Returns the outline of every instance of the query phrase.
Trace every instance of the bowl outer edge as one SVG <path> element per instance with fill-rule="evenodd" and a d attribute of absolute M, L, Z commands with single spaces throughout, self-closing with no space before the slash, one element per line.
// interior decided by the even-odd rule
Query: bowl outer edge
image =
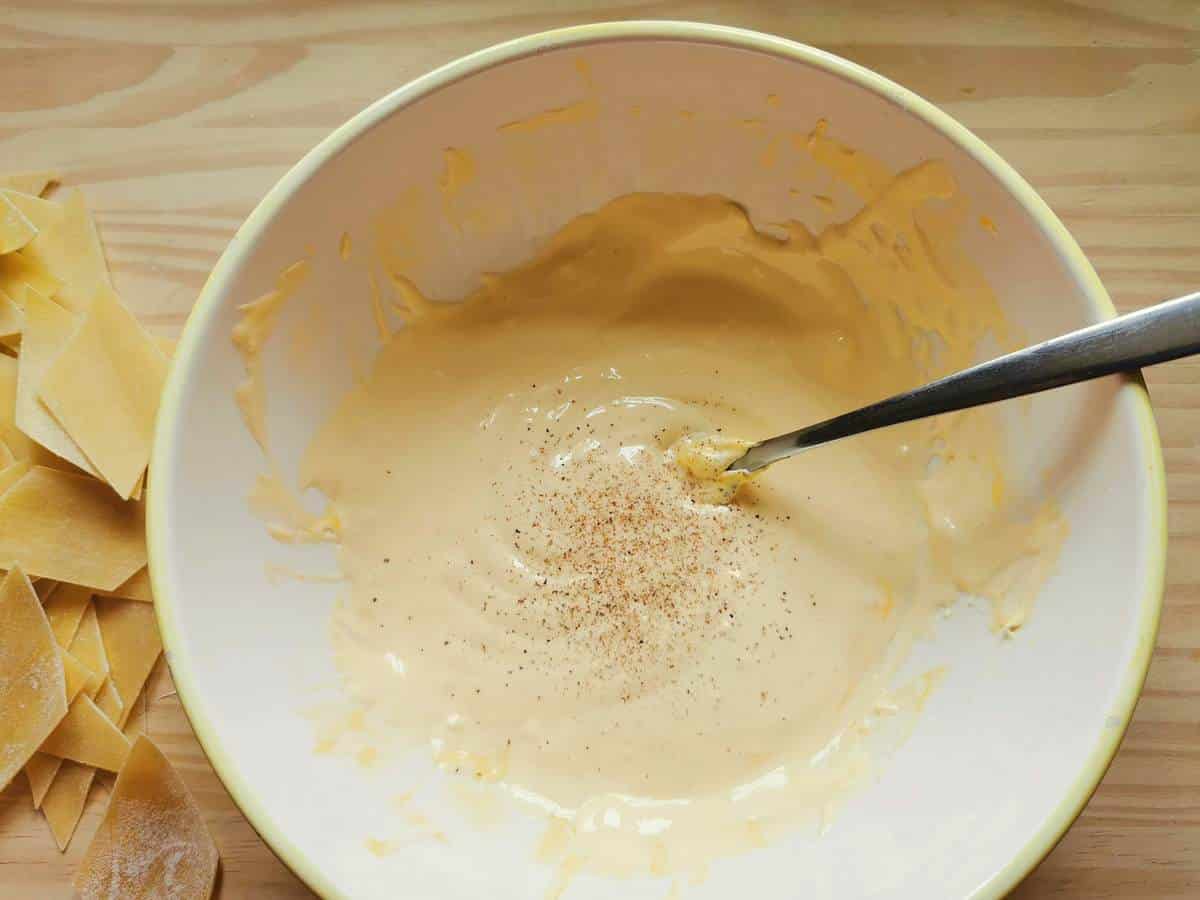
<path fill-rule="evenodd" d="M 193 370 L 204 327 L 219 312 L 228 282 L 263 230 L 284 204 L 328 160 L 388 116 L 430 93 L 488 68 L 542 52 L 597 43 L 628 40 L 669 40 L 717 44 L 752 50 L 812 65 L 872 90 L 944 134 L 996 178 L 1028 212 L 1052 244 L 1091 305 L 1096 319 L 1112 317 L 1117 311 L 1098 276 L 1070 233 L 1041 197 L 1005 160 L 954 118 L 917 94 L 866 68 L 825 51 L 784 38 L 729 26 L 673 21 L 626 21 L 574 26 L 521 37 L 470 53 L 411 81 L 368 106 L 332 132 L 283 175 L 240 226 L 210 274 L 186 320 L 162 398 L 155 433 L 147 492 L 147 534 L 150 574 L 164 650 L 184 711 L 206 755 L 239 809 L 280 860 L 309 887 L 324 898 L 347 898 L 303 852 L 285 837 L 217 737 L 209 715 L 193 683 L 170 590 L 170 566 L 166 538 L 169 484 L 158 485 L 157 472 L 170 473 L 184 390 Z M 1149 506 L 1150 557 L 1139 612 L 1137 648 L 1123 677 L 1112 714 L 1121 726 L 1107 729 L 1060 802 L 1012 860 L 970 893 L 970 900 L 989 900 L 1005 896 L 1049 854 L 1088 802 L 1114 758 L 1130 722 L 1149 667 L 1161 614 L 1167 545 L 1166 488 L 1160 441 L 1144 380 L 1130 377 L 1116 401 L 1132 403 L 1138 419 Z"/>

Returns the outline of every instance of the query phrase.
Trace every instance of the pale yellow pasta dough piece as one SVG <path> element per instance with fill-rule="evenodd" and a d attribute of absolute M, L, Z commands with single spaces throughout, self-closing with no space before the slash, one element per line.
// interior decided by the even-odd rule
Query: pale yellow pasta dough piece
<path fill-rule="evenodd" d="M 122 599 L 134 600 L 146 603 L 153 603 L 154 601 L 148 568 L 144 567 L 126 582 L 112 591 L 97 591 L 100 595 Z"/>
<path fill-rule="evenodd" d="M 18 460 L 13 462 L 0 471 L 0 495 L 3 495 L 12 485 L 16 483 L 28 473 L 32 467 L 31 463 L 27 460 Z"/>
<path fill-rule="evenodd" d="M 53 809 L 47 816 L 57 840 L 61 834 L 60 849 L 64 848 L 83 808 L 91 778 L 87 773 L 94 772 L 93 768 L 66 761 L 68 767 L 63 786 L 53 794 Z M 40 808 L 64 762 L 63 758 L 39 752 L 26 765 L 25 771 L 30 783 L 35 809 Z M 110 722 L 116 722 L 122 717 L 123 706 L 115 691 L 112 681 L 108 678 L 96 697 L 96 706 Z M 126 734 L 127 741 L 132 739 Z"/>
<path fill-rule="evenodd" d="M 107 485 L 90 478 L 36 465 L 0 496 L 0 569 L 17 562 L 31 574 L 101 590 L 111 590 L 121 585 L 146 564 L 143 504 L 120 501 Z"/>
<path fill-rule="evenodd" d="M 62 205 L 54 201 L 43 199 L 35 195 L 0 187 L 0 197 L 12 205 L 32 224 L 36 232 L 42 232 L 60 226 L 65 218 L 65 211 Z"/>
<path fill-rule="evenodd" d="M 0 253 L 8 253 L 18 250 L 26 245 L 36 237 L 38 229 L 28 217 L 4 194 L 0 192 Z"/>
<path fill-rule="evenodd" d="M 18 363 L 16 359 L 0 355 L 0 437 L 18 460 L 33 458 L 36 444 L 16 426 L 15 412 L 18 378 Z"/>
<path fill-rule="evenodd" d="M 17 461 L 12 452 L 2 440 L 0 440 L 0 471 Z"/>
<path fill-rule="evenodd" d="M 39 397 L 82 452 L 123 499 L 128 499 L 138 484 L 148 462 L 159 401 L 169 364 L 151 337 L 109 287 L 99 287 L 80 325 L 42 376 L 38 389 Z"/>
<path fill-rule="evenodd" d="M 19 336 L 24 326 L 24 317 L 23 308 L 5 291 L 0 288 L 0 337 L 11 338 Z"/>
<path fill-rule="evenodd" d="M 131 491 L 128 499 L 139 501 L 142 499 L 146 475 L 146 471 L 144 469 Z"/>
<path fill-rule="evenodd" d="M 38 597 L 24 572 L 14 567 L 0 583 L 0 730 L 0 789 L 6 786 L 67 714 L 65 677 L 60 653 Z"/>
<path fill-rule="evenodd" d="M 116 782 L 105 816 L 74 878 L 74 888 L 81 900 L 149 900 L 153 898 L 178 898 L 182 900 L 206 900 L 212 893 L 220 856 L 199 809 L 182 779 L 152 742 L 144 736 L 138 738 Z"/>
<path fill-rule="evenodd" d="M 32 195 L 42 195 L 50 185 L 58 182 L 60 177 L 58 172 L 50 170 L 4 175 L 0 176 L 0 187 L 13 190 Z"/>
<path fill-rule="evenodd" d="M 116 724 L 124 720 L 124 704 L 118 694 L 112 679 L 108 677 L 95 698 L 96 705 L 110 721 Z"/>
<path fill-rule="evenodd" d="M 134 707 L 134 702 L 141 691 L 162 650 L 155 612 L 152 605 L 136 601 L 97 597 L 94 601 L 110 665 L 110 675 L 119 698 L 124 705 L 124 711 L 117 724 L 122 727 L 127 721 Z"/>
<path fill-rule="evenodd" d="M 59 647 L 63 650 L 64 671 L 67 676 L 67 704 L 71 703 L 78 694 L 72 691 L 70 666 L 74 657 L 67 651 L 75 637 L 85 613 L 90 609 L 91 593 L 89 589 L 74 585 L 43 581 L 38 586 L 38 592 L 42 597 L 42 604 Z M 61 758 L 38 752 L 26 764 L 25 771 L 30 784 L 34 808 L 39 809 L 62 764 Z M 104 689 L 112 684 L 109 680 L 104 680 L 100 692 L 96 697 L 97 706 L 107 714 Z M 84 668 L 76 659 L 74 664 Z M 88 671 L 88 676 L 95 674 Z"/>
<path fill-rule="evenodd" d="M 40 809 L 46 819 L 60 851 L 65 850 L 83 813 L 90 787 L 97 771 L 94 767 L 63 759 L 58 771 L 44 795 Z"/>
<path fill-rule="evenodd" d="M 89 604 L 82 617 L 75 636 L 69 646 L 70 652 L 85 666 L 92 672 L 93 676 L 86 688 L 87 695 L 94 699 L 104 682 L 109 676 L 109 665 L 101 635 L 94 605 Z"/>
<path fill-rule="evenodd" d="M 95 682 L 98 676 L 68 651 L 60 649 L 63 664 L 67 703 L 71 704 L 91 683 Z M 101 679 L 100 684 L 104 683 Z"/>
<path fill-rule="evenodd" d="M 82 693 L 70 706 L 67 714 L 41 745 L 41 752 L 111 771 L 119 771 L 129 751 L 129 743 L 116 725 L 107 718 L 90 697 Z"/>
<path fill-rule="evenodd" d="M 34 809 L 40 809 L 46 795 L 57 775 L 63 762 L 61 758 L 40 752 L 36 752 L 25 765 L 24 770 L 30 785 Z"/>
<path fill-rule="evenodd" d="M 42 603 L 59 646 L 65 649 L 69 648 L 79 628 L 82 618 L 89 607 L 91 592 L 88 588 L 69 584 L 58 584 L 56 588 L 43 599 Z"/>
<path fill-rule="evenodd" d="M 99 475 L 83 452 L 38 398 L 38 388 L 43 376 L 78 325 L 75 316 L 36 290 L 27 287 L 25 294 L 24 327 L 18 373 L 15 407 L 15 421 L 21 431 L 54 454 L 67 460 L 89 474 Z"/>
<path fill-rule="evenodd" d="M 62 204 L 63 218 L 57 226 L 44 230 L 21 252 L 36 262 L 59 283 L 59 288 L 53 294 L 60 303 L 76 312 L 85 310 L 100 287 L 110 287 L 109 273 L 97 230 L 80 192 L 74 190 Z"/>
<path fill-rule="evenodd" d="M 123 731 L 127 739 L 133 742 L 147 730 L 148 708 L 148 701 L 136 705 L 130 712 L 124 715 L 126 720 Z"/>
<path fill-rule="evenodd" d="M 0 288 L 6 291 L 20 306 L 23 295 L 21 288 L 32 289 L 46 297 L 52 297 L 61 289 L 62 283 L 49 272 L 37 259 L 31 258 L 27 251 L 32 243 L 25 248 L 10 254 L 0 255 Z"/>

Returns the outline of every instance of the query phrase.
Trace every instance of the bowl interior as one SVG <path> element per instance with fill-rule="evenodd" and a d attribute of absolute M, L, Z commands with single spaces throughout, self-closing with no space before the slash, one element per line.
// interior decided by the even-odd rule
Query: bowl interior
<path fill-rule="evenodd" d="M 337 694 L 327 624 L 337 586 L 273 577 L 272 566 L 319 574 L 336 571 L 330 549 L 285 547 L 272 541 L 246 506 L 247 491 L 265 463 L 232 402 L 244 369 L 229 340 L 239 305 L 270 291 L 283 268 L 307 256 L 312 274 L 286 308 L 266 356 L 269 434 L 281 466 L 291 472 L 311 433 L 379 347 L 368 261 L 392 253 L 427 295 L 462 296 L 484 272 L 515 264 L 570 218 L 629 191 L 719 192 L 743 203 L 763 226 L 794 217 L 817 229 L 854 211 L 852 197 L 805 164 L 804 135 L 823 117 L 836 137 L 900 168 L 934 157 L 947 161 L 976 212 L 992 219 L 996 232 L 968 227 L 965 240 L 1016 325 L 1032 340 L 1080 325 L 1105 312 L 1103 293 L 1067 236 L 987 157 L 904 94 L 815 51 L 723 30 L 654 27 L 569 33 L 483 53 L 405 88 L 335 134 L 276 189 L 234 240 L 188 327 L 163 413 L 152 492 L 152 561 L 169 656 L 181 696 L 213 762 L 256 828 L 312 886 L 329 895 L 523 898 L 544 893 L 555 871 L 533 860 L 543 824 L 533 816 L 481 827 L 454 802 L 424 753 L 365 768 L 346 758 L 316 753 L 311 710 Z M 1056 573 L 1042 591 L 1030 622 L 1014 641 L 996 638 L 983 611 L 962 603 L 917 650 L 913 671 L 944 662 L 950 669 L 904 745 L 818 836 L 804 832 L 748 856 L 719 861 L 686 896 L 722 898 L 751 887 L 758 896 L 946 897 L 996 894 L 1036 862 L 1087 797 L 1126 723 L 1154 634 L 1161 569 L 1161 503 L 1156 444 L 1141 388 L 1105 380 L 1010 405 L 1011 454 L 1026 496 L 1055 495 L 1072 529 Z M 396 811 L 394 796 L 408 790 L 449 841 L 432 841 Z M 446 147 L 468 149 L 475 175 L 460 187 L 447 169 Z M 567 889 L 569 898 L 611 897 L 611 884 L 581 875 Z M 649 877 L 619 886 L 628 897 L 663 897 L 667 882 Z M 388 854 L 371 853 L 367 839 L 391 841 Z M 832 215 L 811 197 L 825 192 L 836 202 Z M 343 233 L 349 235 L 350 261 L 339 258 Z M 413 435 L 414 458 L 429 450 Z"/>

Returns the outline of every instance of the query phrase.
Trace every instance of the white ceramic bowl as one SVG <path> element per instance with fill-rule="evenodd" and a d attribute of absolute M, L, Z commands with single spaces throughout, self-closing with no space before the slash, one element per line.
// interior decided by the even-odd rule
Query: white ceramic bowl
<path fill-rule="evenodd" d="M 484 271 L 516 263 L 559 225 L 617 195 L 636 190 L 718 192 L 744 202 L 762 222 L 796 216 L 819 227 L 822 215 L 811 202 L 789 196 L 786 168 L 760 166 L 751 128 L 730 127 L 741 118 L 763 118 L 777 132 L 805 132 L 824 116 L 837 136 L 900 167 L 931 157 L 947 160 L 976 209 L 997 223 L 994 237 L 977 228 L 968 243 L 1014 321 L 1036 339 L 1111 315 L 1114 308 L 1078 246 L 1032 189 L 989 148 L 934 106 L 868 70 L 812 48 L 742 30 L 678 23 L 626 23 L 575 28 L 526 38 L 471 55 L 398 89 L 339 128 L 279 182 L 241 228 L 216 267 L 186 327 L 160 415 L 149 500 L 152 574 L 167 655 L 182 701 L 213 765 L 250 821 L 288 865 L 319 893 L 331 897 L 522 898 L 541 895 L 554 872 L 532 859 L 541 823 L 531 819 L 482 828 L 470 824 L 438 793 L 447 790 L 423 757 L 366 770 L 342 758 L 317 755 L 307 709 L 336 681 L 327 644 L 330 585 L 270 582 L 263 563 L 332 570 L 332 556 L 281 548 L 248 512 L 245 495 L 263 463 L 232 402 L 243 369 L 229 341 L 237 306 L 271 289 L 280 270 L 307 252 L 314 272 L 284 315 L 304 318 L 333 306 L 316 345 L 299 354 L 274 345 L 267 354 L 271 438 L 285 466 L 293 465 L 307 438 L 377 346 L 363 269 L 337 264 L 338 240 L 345 230 L 365 252 L 372 219 L 408 186 L 434 187 L 448 146 L 470 147 L 479 162 L 501 158 L 497 126 L 543 111 L 594 100 L 595 119 L 539 132 L 537 158 L 511 154 L 481 174 L 470 200 L 511 212 L 504 223 L 445 221 L 430 190 L 429 222 L 410 274 L 437 297 L 463 294 Z M 979 611 L 955 612 L 917 652 L 917 664 L 948 663 L 951 674 L 929 702 L 913 734 L 872 785 L 855 796 L 822 838 L 803 833 L 748 856 L 720 861 L 686 897 L 953 897 L 998 897 L 1014 886 L 1059 839 L 1097 785 L 1129 721 L 1155 640 L 1164 566 L 1165 504 L 1160 452 L 1145 390 L 1139 382 L 1110 380 L 1038 397 L 1026 408 L 1013 449 L 1026 491 L 1054 492 L 1072 528 L 1057 571 L 1040 596 L 1032 621 L 1014 641 L 998 640 Z M 448 844 L 414 841 L 383 857 L 366 851 L 365 838 L 403 838 L 405 824 L 388 798 L 421 783 L 421 806 L 449 836 Z M 577 878 L 566 898 L 665 896 L 664 881 Z M 692 112 L 693 116 L 632 115 L 634 106 Z"/>

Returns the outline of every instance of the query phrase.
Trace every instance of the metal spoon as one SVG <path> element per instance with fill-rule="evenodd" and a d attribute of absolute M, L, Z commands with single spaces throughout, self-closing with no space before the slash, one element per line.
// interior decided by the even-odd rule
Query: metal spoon
<path fill-rule="evenodd" d="M 812 447 L 884 427 L 1039 392 L 1200 353 L 1200 293 L 1194 293 L 1063 335 L 960 371 L 913 390 L 809 426 L 759 442 L 728 466 L 728 471 L 753 472 Z"/>

